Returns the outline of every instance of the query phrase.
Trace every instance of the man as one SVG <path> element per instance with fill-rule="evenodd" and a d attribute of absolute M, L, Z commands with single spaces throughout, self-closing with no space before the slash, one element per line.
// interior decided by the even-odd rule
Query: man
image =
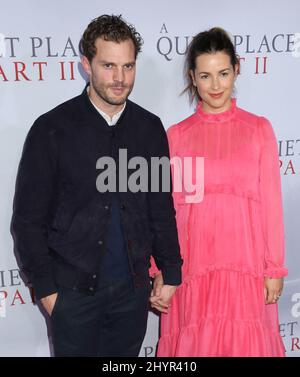
<path fill-rule="evenodd" d="M 115 189 L 106 191 L 98 185 L 97 179 L 104 169 L 97 170 L 99 158 L 112 157 L 116 163 L 115 178 L 119 176 L 119 149 L 126 150 L 129 159 L 139 155 L 150 162 L 151 157 L 169 157 L 166 134 L 159 118 L 127 99 L 134 85 L 136 56 L 141 49 L 142 38 L 132 25 L 128 25 L 120 16 L 103 15 L 90 22 L 80 42 L 83 67 L 89 77 L 89 83 L 82 94 L 62 104 L 38 118 L 30 130 L 25 143 L 17 179 L 12 226 L 14 237 L 24 272 L 30 279 L 41 302 L 51 318 L 54 352 L 56 356 L 138 356 L 146 330 L 149 298 L 151 289 L 148 272 L 151 253 L 161 273 L 157 274 L 152 295 L 152 302 L 159 311 L 167 310 L 170 300 L 181 280 L 181 264 L 172 197 L 170 191 L 146 192 Z"/>

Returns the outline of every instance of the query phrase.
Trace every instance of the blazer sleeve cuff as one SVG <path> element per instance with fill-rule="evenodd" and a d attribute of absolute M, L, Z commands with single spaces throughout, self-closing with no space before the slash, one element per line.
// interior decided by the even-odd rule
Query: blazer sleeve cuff
<path fill-rule="evenodd" d="M 178 266 L 167 266 L 163 268 L 162 267 L 162 272 L 164 283 L 164 284 L 176 286 L 180 285 L 182 281 L 181 267 L 180 265 Z"/>

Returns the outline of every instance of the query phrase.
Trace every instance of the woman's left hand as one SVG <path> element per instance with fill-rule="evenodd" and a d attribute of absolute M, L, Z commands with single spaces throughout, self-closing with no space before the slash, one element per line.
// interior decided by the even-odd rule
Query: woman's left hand
<path fill-rule="evenodd" d="M 276 303 L 279 298 L 281 295 L 283 287 L 283 278 L 272 278 L 266 277 L 264 282 L 265 284 L 264 291 L 265 299 L 265 303 L 268 304 Z"/>

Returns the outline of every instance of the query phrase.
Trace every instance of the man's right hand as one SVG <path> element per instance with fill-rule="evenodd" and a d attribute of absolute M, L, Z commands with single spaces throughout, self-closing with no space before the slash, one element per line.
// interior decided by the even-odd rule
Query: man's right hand
<path fill-rule="evenodd" d="M 52 314 L 52 312 L 57 299 L 58 293 L 53 293 L 55 294 L 52 294 L 43 298 L 41 298 L 41 302 L 50 317 Z"/>

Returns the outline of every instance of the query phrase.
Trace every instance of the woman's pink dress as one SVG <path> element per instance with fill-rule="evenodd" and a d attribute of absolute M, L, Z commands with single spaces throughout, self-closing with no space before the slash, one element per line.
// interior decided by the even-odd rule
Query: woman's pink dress
<path fill-rule="evenodd" d="M 161 316 L 161 336 L 158 346 L 158 356 L 284 356 L 285 352 L 279 329 L 277 304 L 265 305 L 264 292 L 264 276 L 278 278 L 287 275 L 287 270 L 284 266 L 284 237 L 279 164 L 276 138 L 268 120 L 245 111 L 236 106 L 236 101 L 232 100 L 231 109 L 218 114 L 204 113 L 200 103 L 193 115 L 168 129 L 171 157 L 177 156 L 204 157 L 204 197 L 200 203 L 186 203 L 186 192 L 173 192 L 183 265 L 183 281 L 172 300 L 170 312 Z M 193 179 L 197 168 L 193 166 Z"/>

